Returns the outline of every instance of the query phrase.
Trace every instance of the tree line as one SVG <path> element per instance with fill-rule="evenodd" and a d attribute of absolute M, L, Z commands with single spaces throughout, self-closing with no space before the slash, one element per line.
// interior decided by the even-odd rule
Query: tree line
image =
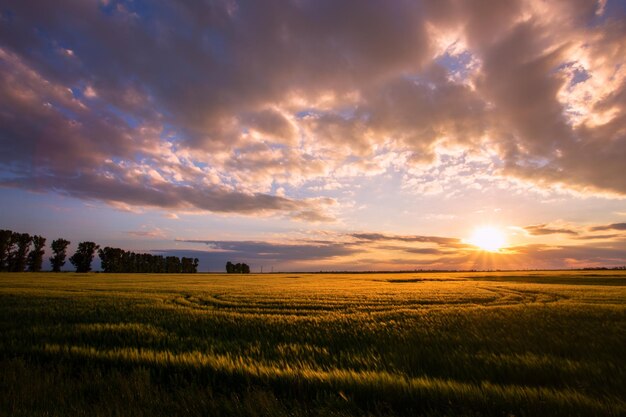
<path fill-rule="evenodd" d="M 250 273 L 250 268 L 247 264 L 243 263 L 232 264 L 229 260 L 226 264 L 226 272 L 229 273 L 239 273 L 241 274 Z"/>
<path fill-rule="evenodd" d="M 189 258 L 183 257 L 154 255 L 142 253 L 136 253 L 117 248 L 106 247 L 101 249 L 95 242 L 86 241 L 79 243 L 76 252 L 68 259 L 75 268 L 76 272 L 91 272 L 91 265 L 96 252 L 100 259 L 103 272 L 118 273 L 196 273 L 199 261 L 197 258 Z M 33 235 L 5 230 L 0 230 L 0 272 L 40 272 L 42 268 L 46 238 L 38 235 Z M 53 254 L 49 259 L 53 272 L 60 272 L 66 262 L 67 254 L 67 248 L 71 242 L 60 238 L 53 241 L 50 247 Z"/>
<path fill-rule="evenodd" d="M 34 272 L 41 271 L 42 267 L 45 243 L 46 239 L 39 235 L 31 236 L 26 233 L 20 233 L 9 230 L 0 230 L 0 271 L 11 272 L 22 272 L 26 270 Z"/>
<path fill-rule="evenodd" d="M 101 261 L 102 272 L 117 273 L 196 273 L 199 261 L 198 258 L 189 258 L 185 257 L 179 258 L 175 256 L 165 256 L 131 252 L 118 248 L 106 247 L 97 251 Z"/>

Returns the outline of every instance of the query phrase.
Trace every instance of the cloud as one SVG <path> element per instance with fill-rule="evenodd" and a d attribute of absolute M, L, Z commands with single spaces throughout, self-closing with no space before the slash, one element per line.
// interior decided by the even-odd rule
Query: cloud
<path fill-rule="evenodd" d="M 445 255 L 451 252 L 441 250 L 436 248 L 418 248 L 414 247 L 392 246 L 378 246 L 379 249 L 404 252 L 413 254 L 424 255 Z"/>
<path fill-rule="evenodd" d="M 562 2 L 481 0 L 464 2 L 425 0 L 421 2 L 349 1 L 219 1 L 211 3 L 141 2 L 8 1 L 0 18 L 0 182 L 3 186 L 52 191 L 75 197 L 128 205 L 245 214 L 269 214 L 306 221 L 332 221 L 325 205 L 313 199 L 344 178 L 381 175 L 391 168 L 400 171 L 407 185 L 423 191 L 452 193 L 454 188 L 482 187 L 503 178 L 522 179 L 543 187 L 556 185 L 590 194 L 626 194 L 623 162 L 626 158 L 626 22 L 623 11 L 591 1 Z M 461 148 L 467 155 L 481 155 L 483 163 L 458 162 L 470 171 L 460 183 L 441 184 L 430 179 L 447 165 L 439 149 Z M 304 195 L 298 191 L 311 182 L 321 183 L 316 194 Z"/>
<path fill-rule="evenodd" d="M 559 228 L 549 227 L 545 224 L 536 225 L 528 226 L 522 228 L 530 234 L 535 236 L 540 235 L 559 234 L 578 235 L 578 232 L 574 230 L 565 228 Z"/>
<path fill-rule="evenodd" d="M 623 48 L 620 42 L 612 41 L 614 30 L 623 33 L 626 26 L 618 16 L 607 16 L 604 24 L 594 25 L 588 29 L 588 21 L 596 18 L 592 8 L 558 7 L 547 11 L 543 18 L 539 16 L 514 24 L 511 29 L 486 50 L 482 73 L 479 79 L 479 89 L 492 100 L 501 125 L 494 125 L 501 138 L 498 145 L 505 160 L 505 172 L 539 183 L 558 183 L 582 190 L 605 190 L 624 195 L 626 191 L 626 180 L 618 171 L 626 152 L 623 110 L 612 98 L 622 87 L 626 73 L 619 71 L 614 75 L 619 81 L 609 81 L 604 85 L 594 85 L 603 75 L 610 65 L 622 66 L 623 58 L 618 58 L 603 46 L 604 41 L 610 43 L 616 48 Z M 589 108 L 582 107 L 577 97 L 584 89 L 587 99 L 597 104 Z M 571 68 L 577 68 L 588 76 L 584 79 L 576 79 L 576 71 Z M 555 25 L 553 18 L 558 18 L 563 24 Z"/>
<path fill-rule="evenodd" d="M 626 240 L 617 240 L 586 243 L 582 245 L 560 245 L 530 244 L 511 247 L 500 253 L 490 253 L 479 251 L 470 246 L 447 247 L 444 238 L 405 236 L 408 240 L 400 240 L 376 233 L 362 233 L 362 239 L 346 235 L 350 240 L 341 241 L 320 239 L 295 242 L 243 241 L 227 241 L 192 239 L 176 239 L 180 243 L 205 245 L 205 250 L 187 249 L 168 249 L 160 252 L 200 258 L 202 270 L 222 271 L 226 262 L 247 262 L 256 272 L 263 266 L 266 273 L 273 267 L 275 271 L 364 270 L 409 270 L 420 269 L 465 270 L 546 268 L 550 269 L 601 266 L 617 266 L 626 264 Z M 441 246 L 433 247 L 413 245 L 441 242 Z M 393 242 L 408 243 L 409 245 L 389 244 Z"/>
<path fill-rule="evenodd" d="M 619 234 L 602 234 L 598 235 L 595 235 L 577 236 L 576 239 L 585 240 L 613 240 L 617 239 L 624 238 L 624 236 Z"/>
<path fill-rule="evenodd" d="M 618 242 L 626 237 L 619 231 L 626 231 L 626 223 L 618 223 L 590 226 L 584 226 L 569 224 L 565 224 L 561 222 L 557 222 L 554 224 L 541 224 L 523 227 L 522 229 L 532 236 L 559 235 L 565 235 L 567 238 L 579 240 L 601 240 Z M 619 233 L 609 233 L 601 234 L 595 233 L 601 231 L 616 231 Z"/>
<path fill-rule="evenodd" d="M 336 220 L 333 217 L 326 215 L 322 212 L 311 210 L 305 210 L 296 213 L 290 217 L 293 219 L 308 222 L 332 222 Z"/>
<path fill-rule="evenodd" d="M 167 232 L 159 228 L 152 228 L 144 227 L 140 230 L 130 231 L 124 232 L 127 234 L 134 237 L 145 238 L 157 238 L 161 239 L 166 238 Z"/>
<path fill-rule="evenodd" d="M 245 128 L 253 129 L 259 136 L 270 138 L 279 143 L 284 143 L 292 146 L 297 139 L 297 131 L 294 125 L 281 113 L 271 109 L 264 109 L 259 111 L 243 114 L 240 119 L 240 123 Z"/>
<path fill-rule="evenodd" d="M 434 243 L 438 245 L 449 247 L 463 247 L 468 246 L 462 243 L 461 239 L 455 238 L 431 236 L 409 235 L 393 235 L 378 233 L 354 233 L 349 235 L 359 240 L 372 241 L 392 241 L 409 242 L 430 243 Z"/>
<path fill-rule="evenodd" d="M 622 231 L 626 231 L 626 223 L 612 223 L 614 224 L 603 225 L 591 227 L 591 229 L 589 230 L 596 231 L 617 230 Z"/>
<path fill-rule="evenodd" d="M 206 251 L 198 251 L 195 255 L 204 260 L 216 270 L 221 270 L 226 261 L 246 262 L 256 267 L 272 265 L 279 269 L 288 270 L 340 270 L 405 269 L 406 265 L 393 261 L 393 256 L 410 254 L 412 265 L 425 265 L 442 262 L 446 259 L 463 253 L 467 246 L 461 243 L 459 239 L 427 236 L 398 236 L 373 233 L 363 233 L 343 235 L 331 232 L 332 239 L 306 239 L 295 242 L 241 241 L 225 241 L 194 239 L 177 239 L 177 242 L 206 245 Z M 383 242 L 401 242 L 409 245 L 399 245 L 379 244 Z M 433 243 L 441 247 L 415 246 Z"/>
<path fill-rule="evenodd" d="M 323 202 L 315 201 L 300 201 L 264 194 L 251 194 L 234 191 L 218 186 L 195 187 L 190 185 L 180 185 L 169 183 L 153 182 L 145 178 L 125 176 L 118 178 L 86 172 L 77 177 L 60 177 L 44 176 L 32 178 L 9 179 L 0 181 L 0 186 L 9 186 L 37 190 L 52 189 L 69 196 L 84 199 L 96 199 L 111 202 L 123 202 L 127 204 L 161 208 L 196 209 L 222 213 L 235 213 L 257 215 L 284 211 L 293 213 L 294 217 L 305 220 L 326 221 L 332 218 L 319 212 Z"/>
<path fill-rule="evenodd" d="M 626 264 L 626 249 L 625 242 L 621 242 L 617 244 L 600 243 L 595 245 L 588 244 L 586 245 L 564 245 L 560 246 L 536 245 L 521 246 L 514 249 L 517 255 L 525 257 L 540 267 L 547 268 L 572 268 L 613 265 L 611 266 L 618 266 Z"/>
<path fill-rule="evenodd" d="M 248 260 L 251 262 L 286 262 L 284 261 L 296 262 L 318 260 L 324 260 L 352 255 L 362 251 L 362 250 L 345 243 L 332 242 L 299 244 L 281 243 L 276 243 L 261 241 L 230 241 L 196 240 L 177 239 L 178 242 L 182 242 L 200 244 L 206 245 L 210 251 L 216 251 L 220 253 L 227 253 L 227 257 L 231 257 L 235 261 L 243 261 Z"/>

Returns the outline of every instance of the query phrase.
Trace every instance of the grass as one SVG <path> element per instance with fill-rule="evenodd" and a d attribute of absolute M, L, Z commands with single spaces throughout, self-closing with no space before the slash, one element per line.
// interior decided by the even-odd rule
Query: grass
<path fill-rule="evenodd" d="M 523 416 L 626 415 L 626 271 L 545 272 L 502 273 L 328 274 L 200 275 L 0 274 L 0 416 L 174 416 L 407 416 L 418 415 Z"/>

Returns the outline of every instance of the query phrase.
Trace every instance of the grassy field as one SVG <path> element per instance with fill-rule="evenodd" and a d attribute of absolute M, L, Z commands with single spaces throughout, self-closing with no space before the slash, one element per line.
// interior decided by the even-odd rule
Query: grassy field
<path fill-rule="evenodd" d="M 0 416 L 397 416 L 429 415 L 508 416 L 578 416 L 626 415 L 626 271 L 569 272 L 361 274 L 171 275 L 133 275 L 24 273 L 0 275 Z"/>

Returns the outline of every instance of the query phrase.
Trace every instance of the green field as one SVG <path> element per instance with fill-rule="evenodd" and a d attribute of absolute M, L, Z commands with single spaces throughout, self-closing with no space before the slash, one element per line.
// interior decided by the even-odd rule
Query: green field
<path fill-rule="evenodd" d="M 626 415 L 626 271 L 586 271 L 576 272 L 344 274 L 186 275 L 134 275 L 25 273 L 0 275 L 0 416 L 371 416 L 422 415 L 517 416 L 579 416 Z"/>

